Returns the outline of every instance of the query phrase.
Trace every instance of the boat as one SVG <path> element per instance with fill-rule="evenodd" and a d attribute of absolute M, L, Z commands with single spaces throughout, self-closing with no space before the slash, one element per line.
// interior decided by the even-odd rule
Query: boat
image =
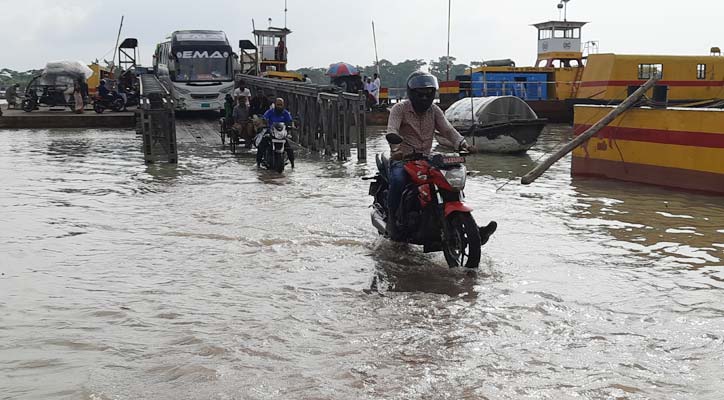
<path fill-rule="evenodd" d="M 596 176 L 619 180 L 697 191 L 724 194 L 724 132 L 721 128 L 724 124 L 724 109 L 717 108 L 655 107 L 639 107 L 628 110 L 586 142 L 573 151 L 572 176 Z M 610 112 L 614 106 L 598 105 L 576 105 L 574 111 L 575 115 L 574 134 L 579 135 Z"/>
<path fill-rule="evenodd" d="M 570 21 L 565 18 L 561 20 L 555 20 L 538 23 L 533 25 L 538 30 L 537 43 L 538 54 L 534 66 L 518 67 L 511 59 L 482 61 L 481 66 L 468 68 L 464 74 L 457 76 L 455 80 L 441 83 L 440 101 L 441 107 L 445 108 L 461 98 L 469 97 L 514 96 L 521 98 L 541 117 L 553 122 L 571 122 L 573 118 L 571 99 L 576 97 L 579 82 L 584 72 L 584 54 L 598 51 L 598 41 L 582 43 L 582 29 L 588 22 Z"/>
<path fill-rule="evenodd" d="M 573 107 L 577 104 L 618 104 L 656 73 L 661 79 L 657 86 L 647 93 L 651 106 L 661 104 L 706 107 L 721 107 L 724 103 L 724 82 L 718 73 L 724 66 L 724 60 L 719 47 L 711 47 L 709 54 L 686 56 L 674 55 L 618 54 L 598 54 L 598 41 L 582 42 L 582 29 L 588 22 L 569 21 L 565 18 L 561 21 L 548 21 L 532 25 L 538 30 L 537 46 L 538 54 L 535 65 L 531 67 L 516 67 L 512 60 L 494 60 L 482 62 L 482 66 L 470 68 L 455 80 L 441 83 L 441 107 L 449 106 L 460 98 L 512 95 L 524 99 L 538 115 L 552 122 L 573 122 Z"/>
<path fill-rule="evenodd" d="M 547 121 L 546 119 L 539 118 L 529 105 L 520 98 L 513 96 L 497 96 L 493 97 L 480 97 L 461 99 L 445 110 L 445 118 L 460 132 L 468 139 L 468 143 L 474 144 L 478 151 L 498 153 L 520 153 L 529 150 L 537 141 Z M 438 138 L 438 143 L 452 147 L 444 138 Z"/>

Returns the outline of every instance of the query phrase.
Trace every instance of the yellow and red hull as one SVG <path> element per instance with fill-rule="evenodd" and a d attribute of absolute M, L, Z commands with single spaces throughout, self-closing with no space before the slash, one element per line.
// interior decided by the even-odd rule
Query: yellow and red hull
<path fill-rule="evenodd" d="M 665 109 L 635 108 L 624 113 L 573 152 L 572 174 L 598 176 L 627 181 L 724 194 L 724 110 L 714 109 L 669 108 Z M 581 134 L 611 111 L 614 107 L 602 106 L 575 106 L 574 129 L 575 135 Z"/>

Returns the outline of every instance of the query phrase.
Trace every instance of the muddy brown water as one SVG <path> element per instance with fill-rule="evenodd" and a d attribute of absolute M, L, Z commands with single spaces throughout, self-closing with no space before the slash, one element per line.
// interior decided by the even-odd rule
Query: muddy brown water
<path fill-rule="evenodd" d="M 724 390 L 724 198 L 603 180 L 570 178 L 570 159 L 564 160 L 532 186 L 523 187 L 516 181 L 537 159 L 571 134 L 566 126 L 550 126 L 528 156 L 476 155 L 468 158 L 467 196 L 479 224 L 495 218 L 501 227 L 485 248 L 479 273 L 447 269 L 441 254 L 425 255 L 415 246 L 394 245 L 378 237 L 369 221 L 367 184 L 359 179 L 374 172 L 373 155 L 387 146 L 379 133 L 370 135 L 370 163 L 339 163 L 302 153 L 295 171 L 282 175 L 256 170 L 252 153 L 235 156 L 216 146 L 181 145 L 179 166 L 144 166 L 139 141 L 133 132 L 73 131 L 0 131 L 0 399 L 614 399 L 718 399 Z"/>

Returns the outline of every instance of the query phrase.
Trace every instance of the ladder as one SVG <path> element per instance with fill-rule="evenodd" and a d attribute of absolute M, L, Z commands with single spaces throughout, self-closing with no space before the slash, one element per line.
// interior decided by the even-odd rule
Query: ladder
<path fill-rule="evenodd" d="M 577 68 L 576 74 L 574 80 L 571 84 L 571 90 L 569 98 L 576 98 L 578 90 L 579 90 L 581 83 L 582 76 L 584 71 L 584 68 L 585 67 L 581 66 Z"/>

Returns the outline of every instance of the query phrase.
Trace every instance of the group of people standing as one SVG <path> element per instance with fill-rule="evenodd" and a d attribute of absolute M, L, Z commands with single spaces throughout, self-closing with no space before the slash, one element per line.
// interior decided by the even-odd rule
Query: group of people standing
<path fill-rule="evenodd" d="M 368 104 L 371 108 L 371 106 L 380 104 L 380 96 L 381 82 L 378 74 L 375 72 L 372 78 L 366 76 L 363 80 L 364 84 L 364 90 L 367 94 L 368 98 Z"/>

